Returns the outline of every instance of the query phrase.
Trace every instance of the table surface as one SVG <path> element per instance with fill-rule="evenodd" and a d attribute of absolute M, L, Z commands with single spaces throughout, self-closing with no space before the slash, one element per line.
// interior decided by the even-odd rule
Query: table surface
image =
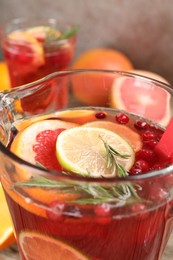
<path fill-rule="evenodd" d="M 5 250 L 0 252 L 0 260 L 20 260 L 20 258 L 18 252 L 17 247 L 15 244 L 14 246 Z M 166 248 L 163 256 L 161 260 L 172 260 L 173 258 L 173 232 L 170 238 Z"/>

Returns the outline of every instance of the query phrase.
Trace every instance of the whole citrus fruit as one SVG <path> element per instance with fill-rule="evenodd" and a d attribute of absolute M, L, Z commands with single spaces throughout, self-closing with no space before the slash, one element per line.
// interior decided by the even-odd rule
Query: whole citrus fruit
<path fill-rule="evenodd" d="M 4 90 L 10 88 L 10 82 L 8 70 L 7 65 L 5 62 L 1 61 L 0 64 L 0 90 Z"/>
<path fill-rule="evenodd" d="M 118 70 L 125 71 L 132 70 L 133 66 L 129 58 L 121 52 L 113 49 L 105 48 L 100 48 L 96 49 L 92 49 L 81 54 L 76 60 L 72 66 L 72 69 L 93 69 L 114 70 Z M 112 84 L 112 77 L 106 75 L 103 83 L 103 74 L 101 77 L 97 74 L 93 73 L 90 77 L 88 74 L 86 79 L 83 78 L 83 75 L 75 75 L 72 82 L 73 91 L 76 98 L 81 101 L 85 104 L 90 105 L 107 105 L 109 93 Z"/>

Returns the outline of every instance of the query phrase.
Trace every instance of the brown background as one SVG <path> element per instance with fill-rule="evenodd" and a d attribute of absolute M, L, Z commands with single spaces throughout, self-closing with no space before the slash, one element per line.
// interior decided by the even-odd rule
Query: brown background
<path fill-rule="evenodd" d="M 40 16 L 45 17 L 56 17 L 62 21 L 66 20 L 80 25 L 77 48 L 75 57 L 87 49 L 101 47 L 110 47 L 115 48 L 125 53 L 132 61 L 136 68 L 150 70 L 158 73 L 165 77 L 173 84 L 173 0 L 85 0 L 11 0 L 0 0 L 0 24 L 2 25 L 10 19 L 23 16 L 31 18 Z"/>

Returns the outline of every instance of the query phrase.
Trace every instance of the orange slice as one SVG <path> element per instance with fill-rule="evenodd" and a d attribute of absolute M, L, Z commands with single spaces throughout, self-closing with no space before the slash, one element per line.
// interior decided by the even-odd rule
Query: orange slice
<path fill-rule="evenodd" d="M 110 103 L 112 108 L 121 109 L 145 117 L 153 121 L 162 125 L 162 126 L 166 126 L 169 121 L 171 116 L 170 109 L 170 95 L 167 91 L 160 87 L 155 84 L 151 83 L 148 79 L 148 81 L 132 78 L 120 77 L 116 79 L 113 84 L 110 99 Z"/>
<path fill-rule="evenodd" d="M 27 127 L 31 124 L 35 122 L 41 121 L 47 119 L 55 118 L 60 119 L 64 121 L 70 122 L 78 124 L 82 124 L 95 120 L 95 113 L 94 111 L 84 110 L 65 110 L 67 111 L 58 112 L 51 114 L 33 117 L 29 118 L 28 119 L 16 122 L 15 123 L 14 125 L 17 130 L 20 131 Z M 17 108 L 20 109 L 20 108 L 21 107 Z"/>
<path fill-rule="evenodd" d="M 105 121 L 92 121 L 94 122 L 87 123 L 82 126 L 89 127 L 95 127 L 104 128 L 112 131 L 118 134 L 119 135 L 132 145 L 133 148 L 135 152 L 136 152 L 142 148 L 142 141 L 140 135 L 128 127 L 124 125 L 119 125 L 121 124 Z"/>
<path fill-rule="evenodd" d="M 36 232 L 24 231 L 19 234 L 19 243 L 24 256 L 26 260 L 36 259 L 43 260 L 48 260 L 46 259 L 53 260 L 85 260 L 89 259 L 76 249 L 62 241 L 53 238 L 49 236 L 38 233 Z"/>
<path fill-rule="evenodd" d="M 32 49 L 33 53 L 34 53 L 33 58 L 32 65 L 38 67 L 44 64 L 45 60 L 44 59 L 44 51 L 42 46 L 30 33 L 19 31 L 14 31 L 8 35 L 9 39 L 13 42 L 12 43 L 21 45 L 25 44 Z"/>
<path fill-rule="evenodd" d="M 27 196 L 25 197 L 21 194 L 17 192 L 10 188 L 12 187 L 8 185 L 10 184 L 8 183 L 3 179 L 2 182 L 5 189 L 7 193 L 15 203 L 16 203 L 26 210 L 32 213 L 40 216 L 45 217 L 47 216 L 46 211 L 44 207 L 39 205 L 39 204 L 34 202 Z"/>
<path fill-rule="evenodd" d="M 5 197 L 1 184 L 0 185 L 0 210 L 1 214 L 0 219 L 0 250 L 1 250 L 11 245 L 15 242 L 14 231 L 13 232 L 13 227 L 10 214 L 8 208 Z"/>

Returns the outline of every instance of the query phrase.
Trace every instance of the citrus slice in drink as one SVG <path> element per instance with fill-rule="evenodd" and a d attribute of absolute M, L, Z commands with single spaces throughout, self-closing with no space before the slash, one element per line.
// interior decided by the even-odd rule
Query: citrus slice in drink
<path fill-rule="evenodd" d="M 26 32 L 30 34 L 40 42 L 44 42 L 46 40 L 47 42 L 51 42 L 56 39 L 57 39 L 61 36 L 61 32 L 55 29 L 48 26 L 35 26 L 37 27 L 33 27 L 26 30 Z"/>
<path fill-rule="evenodd" d="M 13 244 L 15 241 L 14 233 L 11 219 L 10 215 L 6 201 L 4 193 L 0 182 L 0 209 L 1 213 L 0 222 L 0 250 L 1 250 Z"/>
<path fill-rule="evenodd" d="M 10 148 L 13 153 L 24 160 L 36 165 L 50 169 L 58 171 L 62 171 L 62 168 L 57 159 L 56 154 L 56 140 L 59 133 L 65 129 L 72 127 L 78 126 L 77 124 L 63 121 L 50 119 L 36 122 L 32 124 L 17 134 Z M 31 187 L 23 187 L 22 190 L 31 198 L 35 201 L 42 204 L 47 205 L 56 200 L 67 201 L 75 199 L 78 196 L 75 194 L 71 194 L 53 189 L 46 189 Z M 26 181 L 30 179 L 36 171 L 28 168 L 21 165 L 16 164 L 16 174 L 13 175 L 15 181 Z M 27 202 L 25 206 L 22 202 L 22 206 L 30 210 L 29 204 Z M 36 209 L 35 213 L 42 214 L 42 211 Z"/>
<path fill-rule="evenodd" d="M 11 33 L 8 36 L 10 43 L 14 45 L 14 47 L 15 49 L 17 45 L 18 46 L 17 50 L 18 50 L 20 57 L 21 57 L 25 56 L 28 57 L 28 61 L 30 60 L 29 57 L 32 57 L 31 63 L 32 61 L 32 66 L 37 67 L 38 67 L 44 64 L 45 60 L 44 59 L 44 53 L 42 45 L 38 42 L 36 38 L 29 33 L 28 32 L 20 31 L 15 31 Z M 26 59 L 23 59 L 24 62 L 26 62 Z M 19 60 L 22 61 L 22 58 Z M 23 53 L 23 56 L 22 55 Z"/>
<path fill-rule="evenodd" d="M 115 79 L 114 84 L 113 82 L 112 89 L 110 99 L 110 103 L 112 108 L 122 109 L 123 110 L 137 114 L 152 120 L 162 125 L 162 126 L 166 126 L 169 121 L 171 116 L 170 109 L 170 94 L 165 90 L 155 83 L 154 85 L 150 80 L 146 80 L 146 81 L 134 78 L 118 77 L 120 78 Z"/>
<path fill-rule="evenodd" d="M 96 121 L 90 122 L 83 125 L 85 127 L 95 127 L 104 128 L 112 131 L 118 134 L 119 135 L 132 145 L 133 148 L 135 152 L 136 152 L 142 148 L 142 142 L 141 138 L 139 134 L 128 127 L 127 126 L 112 122 L 104 121 L 105 120 L 100 121 L 98 120 Z"/>
<path fill-rule="evenodd" d="M 36 259 L 43 260 L 48 260 L 46 259 L 53 260 L 85 260 L 89 259 L 76 249 L 62 241 L 61 241 L 49 236 L 35 232 L 25 231 L 24 231 L 19 234 L 19 243 L 24 256 L 26 260 Z"/>
<path fill-rule="evenodd" d="M 43 149 L 44 149 L 43 145 L 46 146 L 45 142 L 49 142 L 46 147 L 51 144 L 51 140 L 52 136 L 54 133 L 53 131 L 60 129 L 65 129 L 73 127 L 78 126 L 77 124 L 63 121 L 50 119 L 51 120 L 45 120 L 37 122 L 34 123 L 18 133 L 13 142 L 11 146 L 10 150 L 19 157 L 28 162 L 33 164 L 37 164 L 37 162 L 35 158 L 36 157 L 36 153 L 33 149 L 34 145 L 38 143 L 38 148 Z M 52 160 L 53 155 L 52 153 L 48 155 L 49 157 L 42 159 L 48 160 Z M 43 136 L 39 136 L 40 133 L 44 133 Z M 42 138 L 42 139 L 37 141 L 38 138 Z M 50 139 L 46 139 L 46 137 L 48 138 Z"/>
<path fill-rule="evenodd" d="M 126 170 L 129 170 L 133 164 L 135 155 L 132 147 L 127 141 L 117 134 L 109 130 L 103 128 L 91 127 L 75 127 L 61 132 L 57 140 L 56 147 L 56 151 L 58 159 L 61 165 L 66 169 L 73 172 L 84 176 L 95 177 L 111 177 L 117 175 L 117 164 L 121 164 Z M 113 156 L 112 168 L 107 166 L 108 158 L 109 155 L 105 145 L 107 145 L 115 150 L 120 154 L 125 156 L 126 159 L 116 156 L 116 160 Z"/>

